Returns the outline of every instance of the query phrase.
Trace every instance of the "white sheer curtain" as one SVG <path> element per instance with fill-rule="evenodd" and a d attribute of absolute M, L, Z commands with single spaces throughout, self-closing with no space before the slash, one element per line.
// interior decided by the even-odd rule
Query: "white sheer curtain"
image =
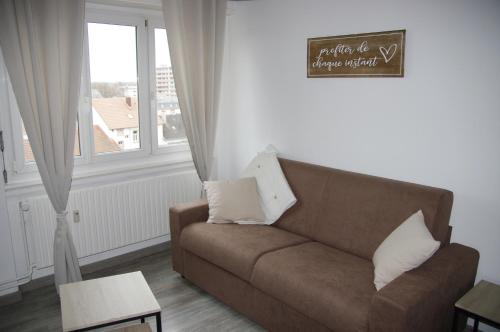
<path fill-rule="evenodd" d="M 214 147 L 221 86 L 222 64 L 224 46 L 227 0 L 162 0 L 165 21 L 176 89 L 182 116 L 194 163 L 200 178 L 203 182 L 208 179 L 212 171 Z"/>
<path fill-rule="evenodd" d="M 81 276 L 76 252 L 66 218 L 66 209 L 72 178 L 74 144 L 81 76 L 84 22 L 84 0 L 0 0 L 0 43 L 14 92 L 40 175 L 48 195 L 57 214 L 57 223 L 54 242 L 54 270 L 56 287 L 64 283 L 81 280 Z"/>

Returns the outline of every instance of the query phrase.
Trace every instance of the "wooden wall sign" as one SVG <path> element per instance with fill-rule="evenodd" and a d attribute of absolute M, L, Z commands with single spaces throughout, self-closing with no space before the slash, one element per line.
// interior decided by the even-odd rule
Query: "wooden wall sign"
<path fill-rule="evenodd" d="M 390 31 L 327 37 L 311 38 L 308 39 L 307 72 L 308 77 L 312 78 L 319 77 L 404 77 L 404 64 L 405 30 Z"/>

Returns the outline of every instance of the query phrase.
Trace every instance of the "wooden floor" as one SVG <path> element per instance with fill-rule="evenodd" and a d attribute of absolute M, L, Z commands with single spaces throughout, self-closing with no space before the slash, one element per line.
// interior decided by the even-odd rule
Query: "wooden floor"
<path fill-rule="evenodd" d="M 163 252 L 136 259 L 111 268 L 105 268 L 99 271 L 84 275 L 84 279 L 88 279 L 140 270 L 142 271 L 162 309 L 162 323 L 164 331 L 264 331 L 261 327 L 215 299 L 185 279 L 171 269 L 170 256 L 168 249 Z M 17 303 L 0 307 L 0 331 L 34 332 L 51 331 L 62 331 L 59 299 L 53 286 L 46 286 L 23 293 L 23 300 Z M 153 317 L 149 322 L 154 332 L 156 328 Z"/>

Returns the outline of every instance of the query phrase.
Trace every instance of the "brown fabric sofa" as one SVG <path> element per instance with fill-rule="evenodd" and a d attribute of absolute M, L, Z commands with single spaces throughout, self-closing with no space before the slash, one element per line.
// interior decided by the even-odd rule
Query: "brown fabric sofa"
<path fill-rule="evenodd" d="M 449 331 L 452 325 L 453 303 L 473 286 L 479 258 L 478 251 L 459 244 L 449 244 L 451 229 L 448 225 L 453 199 L 452 193 L 446 190 L 332 169 L 290 160 L 280 159 L 281 166 L 298 202 L 271 226 L 223 224 L 207 224 L 208 212 L 207 202 L 202 201 L 170 208 L 173 268 L 189 280 L 225 303 L 246 315 L 271 331 L 339 331 L 416 332 Z M 374 269 L 371 259 L 379 244 L 404 220 L 419 209 L 423 211 L 427 225 L 436 240 L 441 241 L 442 245 L 435 255 L 417 269 L 405 273 L 377 292 L 374 286 Z"/>

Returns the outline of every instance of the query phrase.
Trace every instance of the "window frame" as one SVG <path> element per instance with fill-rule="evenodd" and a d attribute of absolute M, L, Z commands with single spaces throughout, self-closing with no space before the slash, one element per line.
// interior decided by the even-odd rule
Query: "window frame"
<path fill-rule="evenodd" d="M 24 142 L 22 126 L 22 120 L 13 91 L 10 80 L 7 80 L 8 90 L 8 103 L 11 126 L 12 144 L 12 171 L 18 174 L 36 172 L 38 172 L 38 168 L 35 161 L 29 161 L 25 159 L 24 152 Z M 79 107 L 77 115 L 77 124 L 79 133 L 80 151 L 80 155 L 74 156 L 74 167 L 84 164 L 85 158 L 83 150 L 82 152 L 81 131 L 81 124 L 79 120 L 82 115 L 82 108 Z"/>
<path fill-rule="evenodd" d="M 80 148 L 80 155 L 74 158 L 75 174 L 80 170 L 86 172 L 95 165 L 96 169 L 106 169 L 108 165 L 114 167 L 118 163 L 122 166 L 128 164 L 136 168 L 138 162 L 144 161 L 144 164 L 155 163 L 159 160 L 185 161 L 189 153 L 189 145 L 187 141 L 163 147 L 158 145 L 157 121 L 156 112 L 156 77 L 154 28 L 165 28 L 161 10 L 156 10 L 87 3 L 85 12 L 84 45 L 82 59 L 82 79 L 78 117 L 78 124 Z M 97 154 L 95 152 L 93 129 L 89 52 L 88 23 L 114 24 L 136 27 L 137 71 L 139 130 L 140 148 L 131 150 Z M 22 122 L 9 81 L 9 112 L 11 126 L 12 152 L 11 169 L 14 177 L 20 177 L 38 172 L 35 162 L 25 161 L 24 156 Z"/>
<path fill-rule="evenodd" d="M 88 142 L 91 149 L 90 160 L 93 162 L 103 161 L 120 160 L 131 158 L 145 157 L 151 153 L 151 135 L 149 125 L 150 121 L 148 97 L 147 91 L 150 89 L 148 81 L 148 63 L 147 54 L 148 52 L 147 29 L 144 16 L 121 13 L 108 13 L 101 11 L 86 10 L 85 29 L 84 57 L 86 66 L 84 75 L 85 79 L 85 97 L 87 114 L 89 126 L 87 134 Z M 90 64 L 88 27 L 88 23 L 108 24 L 115 25 L 132 26 L 136 28 L 136 47 L 138 104 L 139 124 L 139 132 L 140 148 L 122 151 L 97 154 L 95 150 L 93 130 L 92 107 L 91 103 L 92 99 L 91 88 Z"/>
<path fill-rule="evenodd" d="M 155 33 L 155 29 L 166 29 L 164 22 L 161 18 L 150 18 L 148 21 L 149 61 L 149 66 L 150 78 L 149 82 L 150 90 L 150 96 L 149 96 L 151 112 L 150 113 L 151 118 L 152 144 L 152 154 L 162 154 L 179 151 L 183 151 L 189 148 L 187 139 L 183 142 L 178 142 L 180 143 L 165 146 L 161 146 L 158 144 L 159 136 L 158 138 L 157 127 L 158 122 L 157 115 L 157 97 L 156 74 L 156 56 Z"/>

